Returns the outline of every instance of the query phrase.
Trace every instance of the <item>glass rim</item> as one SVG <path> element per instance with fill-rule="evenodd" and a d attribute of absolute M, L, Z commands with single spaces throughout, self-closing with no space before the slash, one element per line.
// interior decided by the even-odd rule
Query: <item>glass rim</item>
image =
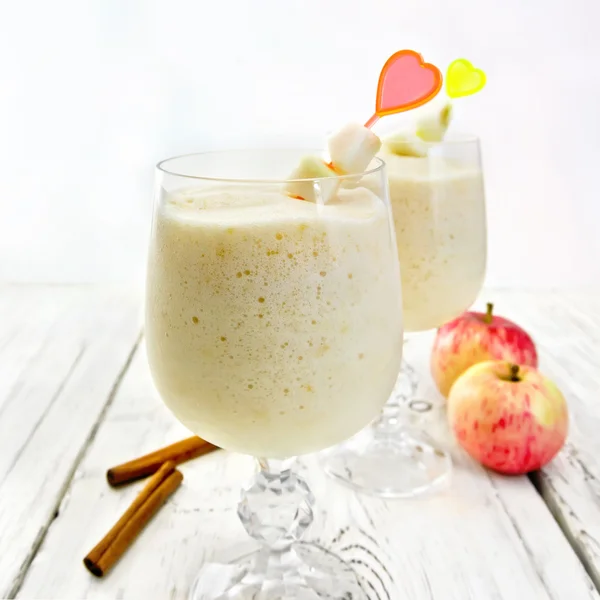
<path fill-rule="evenodd" d="M 420 143 L 432 148 L 437 147 L 474 144 L 479 145 L 481 141 L 479 137 L 475 134 L 450 132 L 442 141 L 428 141 L 417 138 Z M 397 131 L 394 133 L 388 133 L 381 136 L 382 148 L 385 144 L 386 140 L 393 137 L 397 133 L 409 133 L 406 131 Z M 408 139 L 409 143 L 412 140 Z"/>
<path fill-rule="evenodd" d="M 442 147 L 448 145 L 448 146 L 466 144 L 480 144 L 480 139 L 477 135 L 468 133 L 458 133 L 450 132 L 447 137 L 440 141 L 436 142 L 429 142 L 422 140 L 422 141 L 430 146 L 437 146 Z"/>
<path fill-rule="evenodd" d="M 326 164 L 325 160 L 319 155 L 323 150 L 307 150 L 299 148 L 241 148 L 237 149 L 233 149 L 187 153 L 163 159 L 156 164 L 156 169 L 168 175 L 189 179 L 214 182 L 258 184 L 276 184 L 311 181 L 316 182 L 332 180 L 350 180 L 385 171 L 386 162 L 377 156 L 371 160 L 377 162 L 374 167 L 359 173 L 343 174 L 325 177 L 303 178 L 260 178 L 244 177 L 240 178 L 197 175 L 188 174 L 168 169 L 166 164 L 172 161 L 199 156 L 211 156 L 224 155 L 230 153 L 244 153 L 268 151 L 277 152 L 304 152 L 308 155 L 318 156 Z"/>

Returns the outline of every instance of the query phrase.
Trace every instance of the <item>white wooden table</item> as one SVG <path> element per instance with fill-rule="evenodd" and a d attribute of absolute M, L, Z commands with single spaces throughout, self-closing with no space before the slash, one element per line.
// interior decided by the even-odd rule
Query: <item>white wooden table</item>
<path fill-rule="evenodd" d="M 114 491 L 105 482 L 105 469 L 189 435 L 161 403 L 150 381 L 142 338 L 141 298 L 138 291 L 92 286 L 31 286 L 0 286 L 0 597 L 30 599 L 184 599 L 199 567 L 208 559 L 226 560 L 249 549 L 249 543 L 235 513 L 239 485 L 252 470 L 250 458 L 220 451 L 183 465 L 184 482 L 106 578 L 96 580 L 82 565 L 82 557 L 109 529 L 139 490 L 142 482 Z M 556 381 L 570 403 L 573 423 L 567 447 L 547 469 L 533 477 L 506 478 L 487 472 L 454 446 L 436 410 L 422 418 L 453 451 L 456 469 L 451 487 L 437 496 L 417 501 L 386 501 L 353 494 L 323 475 L 314 456 L 302 459 L 302 467 L 318 499 L 317 520 L 309 535 L 353 562 L 370 599 L 451 600 L 600 600 L 600 409 L 600 293 L 487 291 L 480 299 L 495 301 L 498 313 L 517 320 L 532 333 L 540 350 L 542 370 Z M 407 344 L 408 359 L 423 375 L 424 393 L 434 395 L 426 369 L 431 336 Z"/>

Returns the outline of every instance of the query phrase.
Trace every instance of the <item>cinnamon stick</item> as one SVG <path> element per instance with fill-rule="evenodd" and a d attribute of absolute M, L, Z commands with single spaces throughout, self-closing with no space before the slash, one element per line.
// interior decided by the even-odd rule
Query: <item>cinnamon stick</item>
<path fill-rule="evenodd" d="M 145 477 L 158 471 L 162 464 L 168 461 L 172 461 L 177 465 L 217 449 L 219 448 L 196 436 L 193 436 L 136 459 L 109 469 L 106 474 L 108 483 L 114 487 Z"/>
<path fill-rule="evenodd" d="M 160 507 L 181 483 L 183 476 L 180 471 L 175 470 L 175 463 L 170 461 L 163 465 L 153 476 L 123 515 L 106 535 L 88 554 L 84 559 L 84 564 L 89 571 L 96 576 L 101 577 L 114 565 Z"/>

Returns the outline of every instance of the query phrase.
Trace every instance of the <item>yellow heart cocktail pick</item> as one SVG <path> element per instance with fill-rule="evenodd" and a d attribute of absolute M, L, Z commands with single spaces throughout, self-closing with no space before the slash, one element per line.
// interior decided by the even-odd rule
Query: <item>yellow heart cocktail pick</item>
<path fill-rule="evenodd" d="M 445 80 L 447 93 L 450 98 L 455 98 L 462 97 L 474 94 L 481 90 L 486 85 L 486 75 L 481 69 L 475 68 L 467 59 L 456 59 L 448 67 Z"/>

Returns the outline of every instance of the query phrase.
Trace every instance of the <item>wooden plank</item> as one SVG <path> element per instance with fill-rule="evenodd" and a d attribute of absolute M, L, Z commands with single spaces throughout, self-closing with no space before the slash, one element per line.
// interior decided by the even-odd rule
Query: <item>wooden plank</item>
<path fill-rule="evenodd" d="M 111 395 L 111 391 L 136 343 L 140 333 L 139 295 L 130 291 L 86 286 L 62 287 L 23 286 L 15 289 L 2 289 L 11 297 L 13 325 L 7 326 L 0 370 L 9 380 L 1 387 L 0 406 L 0 597 L 13 597 L 54 516 L 78 461 L 94 433 L 94 429 Z"/>
<path fill-rule="evenodd" d="M 598 593 L 539 495 L 527 478 L 504 478 L 489 473 L 454 448 L 456 463 L 454 482 L 449 490 L 428 499 L 409 501 L 385 501 L 351 493 L 323 475 L 315 455 L 301 460 L 302 470 L 317 496 L 316 520 L 309 537 L 334 550 L 352 562 L 362 578 L 367 597 L 373 600 L 430 600 L 600 599 Z M 105 468 L 189 435 L 162 406 L 152 385 L 142 350 L 136 356 L 69 490 L 68 497 L 32 564 L 18 598 L 80 599 L 157 597 L 183 600 L 199 568 L 209 560 L 225 561 L 245 553 L 251 546 L 235 514 L 239 485 L 253 469 L 249 458 L 220 451 L 182 466 L 185 478 L 182 486 L 141 535 L 112 572 L 102 580 L 94 579 L 81 565 L 82 558 L 124 511 L 142 484 L 118 490 L 109 489 L 104 479 Z M 427 335 L 411 346 L 420 372 L 424 370 L 432 337 Z M 441 429 L 439 415 L 434 411 L 423 418 L 433 432 Z"/>
<path fill-rule="evenodd" d="M 507 313 L 526 324 L 538 346 L 541 368 L 562 390 L 569 403 L 571 418 L 571 427 L 567 446 L 547 468 L 532 478 L 534 482 L 597 586 L 600 587 L 600 437 L 598 433 L 600 429 L 600 291 L 550 293 L 533 301 L 534 294 L 513 292 L 503 294 L 502 303 Z"/>
<path fill-rule="evenodd" d="M 54 287 L 23 285 L 24 286 L 0 285 L 0 411 L 14 389 L 17 381 L 23 382 L 22 373 L 29 370 L 31 362 L 42 347 L 52 327 L 63 313 L 70 308 L 80 292 L 76 287 Z"/>

